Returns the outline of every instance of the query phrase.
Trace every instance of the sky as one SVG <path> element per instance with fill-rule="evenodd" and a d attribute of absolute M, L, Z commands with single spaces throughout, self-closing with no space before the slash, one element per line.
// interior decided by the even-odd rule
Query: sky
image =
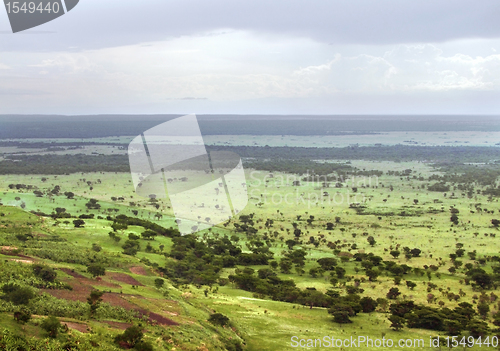
<path fill-rule="evenodd" d="M 0 114 L 307 114 L 500 114 L 500 4 L 494 0 L 306 0 L 178 0 L 82 0 L 72 11 L 53 21 L 27 31 L 13 34 L 5 11 L 0 8 Z"/>

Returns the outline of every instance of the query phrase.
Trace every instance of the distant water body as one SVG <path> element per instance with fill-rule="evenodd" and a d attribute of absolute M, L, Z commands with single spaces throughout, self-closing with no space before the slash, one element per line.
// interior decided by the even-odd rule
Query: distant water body
<path fill-rule="evenodd" d="M 277 147 L 281 146 L 298 147 L 317 147 L 322 148 L 356 146 L 396 145 L 429 146 L 491 146 L 500 147 L 500 132 L 481 132 L 476 131 L 472 132 L 384 132 L 369 134 L 333 135 L 318 135 L 312 136 L 290 135 L 283 135 L 279 136 L 273 135 L 210 135 L 204 136 L 205 143 L 209 145 L 244 146 L 264 146 Z"/>
<path fill-rule="evenodd" d="M 433 141 L 418 133 L 482 132 L 486 133 L 500 132 L 500 116 L 460 115 L 337 115 L 330 116 L 314 115 L 198 115 L 201 132 L 205 136 L 225 135 L 229 137 L 233 135 L 280 136 L 290 135 L 297 136 L 335 136 L 343 144 L 373 144 L 380 143 L 376 139 L 383 134 L 394 143 L 414 142 L 429 143 Z M 135 136 L 163 122 L 179 117 L 179 115 L 142 115 L 38 116 L 0 115 L 0 139 L 29 138 L 90 138 L 126 136 Z M 446 144 L 454 142 L 478 145 L 498 143 L 499 139 L 493 142 L 498 135 L 473 135 L 455 134 L 450 140 L 443 136 L 442 142 Z M 362 139 L 356 138 L 348 139 L 356 135 L 364 135 Z M 407 133 L 415 133 L 407 135 L 393 133 Z M 334 142 L 334 138 L 326 143 Z"/>

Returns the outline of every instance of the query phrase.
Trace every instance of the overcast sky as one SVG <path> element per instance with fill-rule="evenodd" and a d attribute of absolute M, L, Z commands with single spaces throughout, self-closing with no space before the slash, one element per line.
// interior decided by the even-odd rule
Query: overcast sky
<path fill-rule="evenodd" d="M 230 0 L 82 0 L 71 12 L 49 23 L 21 33 L 12 34 L 5 9 L 0 8 L 0 113 L 59 114 L 143 113 L 319 114 L 500 114 L 500 3 L 496 0 L 342 0 L 251 0 L 246 1 Z"/>

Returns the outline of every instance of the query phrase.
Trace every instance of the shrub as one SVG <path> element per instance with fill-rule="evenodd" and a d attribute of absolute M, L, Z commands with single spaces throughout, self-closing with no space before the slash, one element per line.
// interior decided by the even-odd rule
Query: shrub
<path fill-rule="evenodd" d="M 57 275 L 56 271 L 52 268 L 45 265 L 37 264 L 36 264 L 32 266 L 33 271 L 36 276 L 48 282 L 54 282 L 57 276 Z"/>
<path fill-rule="evenodd" d="M 127 328 L 123 333 L 115 337 L 114 342 L 118 344 L 123 348 L 133 348 L 137 345 L 141 343 L 144 335 L 141 328 L 138 326 L 132 326 Z"/>
<path fill-rule="evenodd" d="M 160 289 L 164 284 L 164 280 L 161 278 L 156 278 L 154 282 L 154 283 L 156 287 L 156 288 Z"/>
<path fill-rule="evenodd" d="M 25 305 L 29 303 L 29 301 L 35 297 L 35 292 L 30 288 L 20 286 L 16 284 L 10 283 L 2 286 L 2 291 L 5 295 L 2 298 L 7 301 L 11 302 L 16 305 Z"/>
<path fill-rule="evenodd" d="M 31 318 L 31 311 L 27 308 L 23 307 L 18 310 L 19 311 L 14 312 L 14 319 L 19 323 L 24 324 L 28 322 Z"/>
<path fill-rule="evenodd" d="M 60 322 L 56 317 L 52 316 L 50 316 L 44 320 L 40 326 L 43 329 L 48 333 L 49 337 L 54 338 L 56 338 L 61 327 L 61 323 Z"/>
<path fill-rule="evenodd" d="M 89 273 L 95 278 L 99 276 L 104 276 L 105 274 L 105 268 L 103 265 L 99 264 L 92 264 L 87 267 L 87 272 Z"/>
<path fill-rule="evenodd" d="M 74 220 L 73 223 L 75 228 L 79 228 L 83 227 L 83 226 L 85 223 L 85 221 L 81 219 L 76 219 L 78 220 Z"/>
<path fill-rule="evenodd" d="M 213 313 L 215 314 L 211 314 L 208 320 L 211 324 L 222 326 L 229 325 L 229 318 L 224 315 L 220 313 Z"/>

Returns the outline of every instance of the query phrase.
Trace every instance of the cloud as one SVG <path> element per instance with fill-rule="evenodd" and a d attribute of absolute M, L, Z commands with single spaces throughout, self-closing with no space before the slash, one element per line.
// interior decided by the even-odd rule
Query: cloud
<path fill-rule="evenodd" d="M 7 65 L 0 63 L 0 70 L 7 70 L 12 68 Z"/>
<path fill-rule="evenodd" d="M 309 77 L 310 84 L 317 83 L 317 93 L 325 92 L 325 86 L 331 86 L 331 91 L 354 92 L 377 92 L 406 91 L 485 90 L 500 90 L 500 55 L 478 56 L 474 57 L 462 54 L 456 54 L 452 56 L 444 56 L 442 50 L 431 44 L 423 45 L 400 45 L 380 56 L 364 54 L 353 56 L 342 56 L 338 53 L 333 60 L 321 65 L 302 68 L 294 72 L 298 77 Z"/>
<path fill-rule="evenodd" d="M 441 42 L 469 38 L 500 38 L 499 8 L 496 1 L 484 0 L 471 0 L 437 1 L 429 0 L 409 1 L 387 0 L 340 0 L 336 1 L 324 0 L 272 0 L 235 1 L 231 0 L 187 0 L 179 1 L 151 0 L 145 1 L 125 0 L 86 0 L 67 15 L 44 25 L 43 31 L 53 33 L 40 40 L 40 34 L 2 35 L 0 51 L 55 51 L 68 50 L 72 47 L 81 50 L 131 45 L 147 42 L 168 40 L 182 36 L 201 35 L 223 35 L 232 30 L 247 31 L 259 34 L 302 38 L 306 37 L 322 43 L 345 44 L 368 44 L 372 45 L 431 42 Z M 9 30 L 6 17 L 0 30 Z"/>

